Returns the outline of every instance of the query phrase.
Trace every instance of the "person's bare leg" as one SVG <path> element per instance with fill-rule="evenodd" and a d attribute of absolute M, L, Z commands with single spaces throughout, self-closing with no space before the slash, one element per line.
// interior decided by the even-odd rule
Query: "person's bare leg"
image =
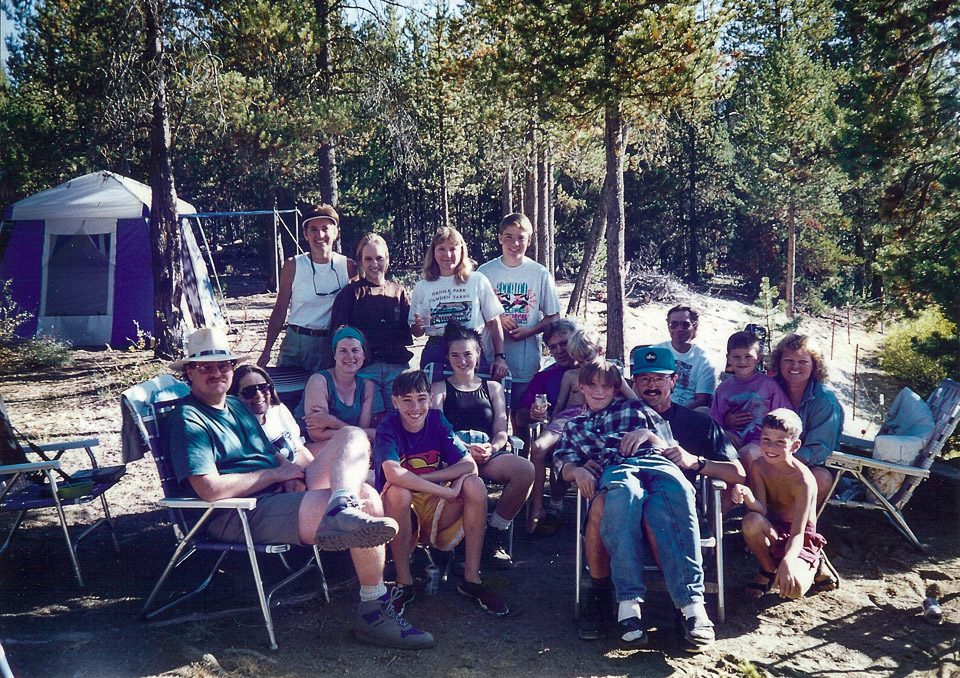
<path fill-rule="evenodd" d="M 512 520 L 520 510 L 530 494 L 534 479 L 534 467 L 530 460 L 511 454 L 501 454 L 480 467 L 480 476 L 494 482 L 503 484 L 503 489 L 495 510 L 496 514 L 504 520 Z"/>
<path fill-rule="evenodd" d="M 555 434 L 548 432 L 538 437 L 532 444 L 530 448 L 530 460 L 534 467 L 533 483 L 531 491 L 532 500 L 530 513 L 528 518 L 527 533 L 535 532 L 538 522 L 546 515 L 543 506 L 543 493 L 546 480 L 547 466 L 546 461 L 549 454 L 556 445 L 557 439 Z"/>
<path fill-rule="evenodd" d="M 460 495 L 463 501 L 463 524 L 465 544 L 465 562 L 464 577 L 466 581 L 473 583 L 481 583 L 479 567 L 486 526 L 487 492 L 482 480 L 476 476 L 468 476 L 463 483 Z"/>
<path fill-rule="evenodd" d="M 742 529 L 744 540 L 751 551 L 757 559 L 762 570 L 771 573 L 776 573 L 777 565 L 770 554 L 770 547 L 777 540 L 779 535 L 765 516 L 753 511 L 748 511 L 742 520 Z M 757 573 L 751 583 L 767 588 L 771 580 L 764 575 Z M 749 587 L 747 593 L 753 597 L 760 597 L 764 590 Z"/>
<path fill-rule="evenodd" d="M 392 518 L 384 517 L 379 497 L 366 482 L 370 456 L 370 445 L 365 433 L 357 427 L 347 427 L 337 432 L 330 440 L 322 455 L 314 460 L 306 469 L 305 479 L 308 489 L 324 484 L 324 477 L 329 478 L 330 493 L 313 541 L 323 550 L 338 550 L 358 548 L 371 548 L 391 541 L 396 536 L 397 524 Z M 374 498 L 378 513 L 369 513 L 354 503 L 355 499 L 365 503 L 362 498 L 370 495 Z"/>
<path fill-rule="evenodd" d="M 602 540 L 600 533 L 600 527 L 605 501 L 605 493 L 598 493 L 590 503 L 584 537 L 585 558 L 590 569 L 591 579 L 603 579 L 611 576 L 610 561 L 610 556 Z"/>
<path fill-rule="evenodd" d="M 399 586 L 409 585 L 413 583 L 412 574 L 410 568 L 410 558 L 414 548 L 411 512 L 412 494 L 408 489 L 393 485 L 388 485 L 383 494 L 384 510 L 385 514 L 397 521 L 398 527 L 397 535 L 390 543 L 391 552 L 396 570 L 396 581 Z"/>
<path fill-rule="evenodd" d="M 756 444 L 752 443 L 744 446 L 738 451 L 738 455 L 746 473 L 749 478 L 749 472 L 750 466 L 760 455 L 760 447 Z"/>
<path fill-rule="evenodd" d="M 357 494 L 365 482 L 370 463 L 371 449 L 369 440 L 363 430 L 356 427 L 346 427 L 336 432 L 332 438 L 326 442 L 322 450 L 315 452 L 315 459 L 305 469 L 305 482 L 308 489 L 348 490 Z"/>
<path fill-rule="evenodd" d="M 823 466 L 814 466 L 809 468 L 813 475 L 817 483 L 817 508 L 821 507 L 829 498 L 829 494 L 832 488 L 834 479 L 833 473 L 827 468 Z"/>

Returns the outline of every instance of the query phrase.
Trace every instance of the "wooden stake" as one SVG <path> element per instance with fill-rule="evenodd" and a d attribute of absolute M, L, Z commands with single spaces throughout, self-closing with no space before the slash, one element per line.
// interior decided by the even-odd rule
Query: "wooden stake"
<path fill-rule="evenodd" d="M 855 359 L 853 383 L 852 413 L 852 418 L 856 419 L 857 390 L 858 369 L 859 357 L 859 344 L 857 344 L 855 351 Z"/>
<path fill-rule="evenodd" d="M 831 360 L 833 360 L 834 354 L 835 328 L 836 330 L 836 309 L 833 309 L 832 316 L 831 333 L 830 356 Z"/>

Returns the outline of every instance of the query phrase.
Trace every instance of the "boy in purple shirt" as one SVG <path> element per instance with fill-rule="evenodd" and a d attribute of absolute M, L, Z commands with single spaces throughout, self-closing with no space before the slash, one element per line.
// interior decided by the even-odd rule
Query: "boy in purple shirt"
<path fill-rule="evenodd" d="M 376 485 L 382 496 L 385 514 L 398 521 L 398 533 L 390 544 L 396 570 L 396 584 L 402 594 L 395 603 L 399 614 L 414 597 L 410 558 L 417 540 L 444 551 L 450 551 L 463 539 L 465 544 L 464 574 L 457 587 L 460 593 L 477 601 L 482 609 L 499 616 L 509 614 L 509 609 L 496 593 L 482 584 L 478 571 L 487 519 L 487 495 L 484 483 L 478 476 L 476 463 L 456 436 L 440 410 L 431 409 L 431 381 L 423 371 L 414 370 L 402 373 L 394 380 L 392 401 L 397 412 L 389 413 L 378 427 L 373 451 Z M 411 518 L 411 507 L 418 521 L 415 527 Z"/>
<path fill-rule="evenodd" d="M 750 445 L 758 447 L 763 419 L 771 410 L 782 408 L 792 409 L 789 400 L 773 378 L 757 370 L 760 351 L 760 339 L 750 332 L 740 331 L 730 336 L 727 343 L 727 360 L 733 368 L 733 378 L 729 378 L 717 387 L 711 410 L 711 417 L 724 428 L 725 434 L 736 449 L 740 450 Z"/>

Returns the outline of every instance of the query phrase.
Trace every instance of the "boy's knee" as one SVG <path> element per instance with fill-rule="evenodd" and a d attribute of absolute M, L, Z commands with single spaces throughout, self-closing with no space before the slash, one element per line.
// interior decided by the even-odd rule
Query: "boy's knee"
<path fill-rule="evenodd" d="M 762 533 L 769 527 L 770 523 L 763 515 L 754 511 L 747 511 L 742 520 L 742 532 L 746 535 L 753 535 Z"/>
<path fill-rule="evenodd" d="M 471 475 L 464 479 L 461 491 L 467 501 L 481 501 L 486 502 L 487 498 L 486 488 L 481 478 Z"/>
<path fill-rule="evenodd" d="M 382 497 L 384 505 L 389 508 L 404 507 L 409 507 L 412 503 L 412 492 L 405 488 L 395 485 L 390 485 L 383 493 Z"/>

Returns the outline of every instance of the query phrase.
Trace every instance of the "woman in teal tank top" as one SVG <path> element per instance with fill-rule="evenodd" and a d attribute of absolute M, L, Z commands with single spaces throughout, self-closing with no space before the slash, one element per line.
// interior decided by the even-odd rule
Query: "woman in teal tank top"
<path fill-rule="evenodd" d="M 307 446 L 315 452 L 340 429 L 347 426 L 358 426 L 372 439 L 376 431 L 372 424 L 375 392 L 374 382 L 357 375 L 366 358 L 366 343 L 362 333 L 355 328 L 344 326 L 335 331 L 333 338 L 334 365 L 332 369 L 321 371 L 311 376 L 305 388 L 304 397 L 304 420 L 311 443 Z"/>

